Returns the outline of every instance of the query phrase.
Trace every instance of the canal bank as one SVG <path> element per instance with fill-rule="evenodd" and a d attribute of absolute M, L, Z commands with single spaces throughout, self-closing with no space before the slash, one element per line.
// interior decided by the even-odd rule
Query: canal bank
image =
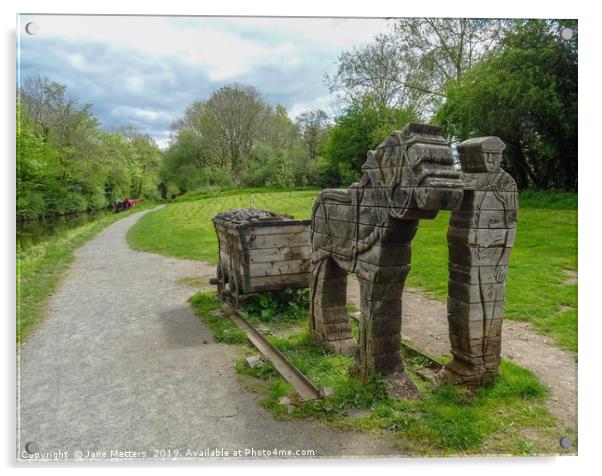
<path fill-rule="evenodd" d="M 83 212 L 40 219 L 16 220 L 16 244 L 23 250 L 51 239 L 72 229 L 101 220 L 113 215 L 113 211 L 109 208 L 87 212 Z"/>

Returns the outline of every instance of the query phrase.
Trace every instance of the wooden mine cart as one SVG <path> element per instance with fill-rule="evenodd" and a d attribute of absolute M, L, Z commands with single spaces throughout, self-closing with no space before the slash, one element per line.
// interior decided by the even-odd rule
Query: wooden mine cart
<path fill-rule="evenodd" d="M 238 307 L 241 297 L 255 293 L 292 288 L 304 288 L 309 286 L 311 267 L 310 220 L 293 220 L 293 217 L 278 215 L 272 212 L 256 209 L 232 209 L 213 217 L 213 222 L 219 242 L 219 262 L 217 266 L 217 277 L 211 280 L 211 284 L 216 284 L 219 296 L 230 303 L 234 308 Z"/>

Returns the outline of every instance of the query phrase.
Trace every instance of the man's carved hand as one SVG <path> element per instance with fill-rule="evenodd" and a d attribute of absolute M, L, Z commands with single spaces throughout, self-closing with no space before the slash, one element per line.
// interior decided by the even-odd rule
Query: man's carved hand
<path fill-rule="evenodd" d="M 496 266 L 496 268 L 494 274 L 497 283 L 498 282 L 499 283 L 504 281 L 506 276 L 507 270 L 507 266 Z"/>

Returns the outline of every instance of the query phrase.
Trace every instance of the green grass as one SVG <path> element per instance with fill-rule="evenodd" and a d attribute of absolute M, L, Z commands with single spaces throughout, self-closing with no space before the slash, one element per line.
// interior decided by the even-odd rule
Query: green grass
<path fill-rule="evenodd" d="M 226 189 L 216 188 L 210 188 L 192 192 L 188 192 L 175 198 L 173 201 L 178 203 L 190 201 L 195 201 L 200 199 L 225 197 L 230 196 L 239 195 L 275 193 L 281 193 L 286 191 L 279 187 L 262 187 L 258 188 L 230 188 Z M 313 187 L 292 187 L 285 190 L 289 192 L 306 191 L 313 191 L 317 193 L 320 189 Z"/>
<path fill-rule="evenodd" d="M 316 194 L 316 190 L 285 192 L 255 192 L 247 190 L 237 194 L 231 191 L 209 198 L 190 201 L 186 200 L 171 203 L 164 209 L 146 216 L 142 219 L 129 231 L 128 238 L 131 246 L 135 249 L 155 252 L 161 254 L 183 258 L 196 259 L 213 263 L 217 263 L 217 242 L 211 219 L 219 213 L 231 208 L 245 208 L 250 207 L 265 208 L 281 213 L 286 213 L 300 219 L 309 217 Z"/>
<path fill-rule="evenodd" d="M 235 341 L 241 357 L 237 362 L 236 368 L 243 386 L 262 395 L 261 405 L 279 418 L 284 420 L 313 419 L 339 427 L 376 433 L 390 432 L 402 453 L 419 455 L 502 454 L 524 455 L 569 453 L 575 450 L 562 450 L 557 443 L 567 430 L 559 428 L 544 405 L 548 392 L 533 373 L 508 361 L 502 361 L 499 375 L 491 386 L 472 392 L 448 385 L 436 385 L 417 376 L 426 363 L 424 359 L 405 357 L 406 367 L 421 390 L 422 397 L 417 400 L 394 400 L 387 397 L 385 381 L 379 377 L 365 383 L 354 375 L 352 358 L 332 353 L 313 343 L 307 330 L 307 313 L 297 316 L 296 327 L 287 329 L 286 335 L 281 333 L 279 316 L 261 323 L 268 329 L 268 339 L 319 388 L 330 387 L 335 391 L 332 397 L 305 403 L 295 402 L 295 393 L 290 385 L 282 379 L 269 361 L 253 369 L 246 365 L 245 356 L 258 353 L 242 339 Z M 209 293 L 199 293 L 190 300 L 198 313 L 214 332 L 217 340 L 225 341 L 220 337 L 226 328 L 235 333 L 236 327 L 228 318 L 229 309 Z M 288 397 L 294 404 L 289 407 L 281 403 L 282 397 Z"/>
<path fill-rule="evenodd" d="M 571 193 L 526 191 L 521 194 L 517 238 L 511 259 L 507 282 L 506 317 L 516 320 L 529 321 L 541 332 L 551 336 L 558 344 L 572 351 L 577 352 L 577 284 L 568 284 L 566 270 L 577 271 L 577 195 Z M 309 218 L 317 191 L 313 190 L 283 192 L 275 190 L 250 189 L 219 192 L 201 192 L 183 197 L 162 210 L 145 216 L 130 231 L 128 238 L 132 248 L 178 257 L 195 259 L 217 263 L 217 243 L 211 220 L 219 212 L 236 207 L 258 207 L 293 215 L 299 219 Z M 437 299 L 445 299 L 447 292 L 447 261 L 446 230 L 450 213 L 442 211 L 436 219 L 422 221 L 413 245 L 413 262 L 407 285 L 421 288 Z"/>
<path fill-rule="evenodd" d="M 212 295 L 205 293 L 197 293 L 188 300 L 212 331 L 216 341 L 229 344 L 240 344 L 246 342 L 246 336 L 244 332 L 237 327 L 231 320 L 224 317 L 224 311 L 221 309 L 223 305 Z"/>
<path fill-rule="evenodd" d="M 73 252 L 95 236 L 102 230 L 112 223 L 130 214 L 145 209 L 158 205 L 152 202 L 144 202 L 136 207 L 126 212 L 106 216 L 96 221 L 87 223 L 72 229 L 60 231 L 47 240 L 31 246 L 23 250 L 17 247 L 17 308 L 16 341 L 20 342 L 30 335 L 42 319 L 48 297 L 54 292 L 64 274 L 74 259 Z"/>
<path fill-rule="evenodd" d="M 577 284 L 569 284 L 566 270 L 577 271 L 577 209 L 557 209 L 548 202 L 538 201 L 533 204 L 540 206 L 544 205 L 550 208 L 533 207 L 528 197 L 520 206 L 516 241 L 511 257 L 506 285 L 506 318 L 530 322 L 541 332 L 550 335 L 559 344 L 572 351 L 577 352 Z M 412 269 L 408 278 L 408 284 L 423 288 L 436 298 L 447 299 L 447 258 L 445 234 L 450 212 L 441 212 L 435 220 L 422 222 L 412 247 L 413 257 Z"/>

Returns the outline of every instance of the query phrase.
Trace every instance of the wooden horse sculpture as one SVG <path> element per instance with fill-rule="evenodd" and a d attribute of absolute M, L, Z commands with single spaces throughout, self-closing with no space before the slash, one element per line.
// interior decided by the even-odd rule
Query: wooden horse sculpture
<path fill-rule="evenodd" d="M 419 219 L 433 219 L 440 210 L 457 209 L 463 200 L 463 184 L 460 171 L 454 168 L 452 154 L 438 127 L 418 124 L 408 124 L 403 130 L 394 132 L 379 145 L 375 151 L 369 151 L 361 181 L 344 190 L 327 189 L 320 193 L 313 208 L 311 233 L 312 247 L 312 261 L 310 327 L 313 338 L 330 349 L 350 355 L 357 353 L 358 366 L 361 376 L 367 377 L 376 372 L 386 375 L 390 382 L 392 394 L 409 395 L 416 390 L 406 376 L 400 354 L 401 302 L 403 286 L 410 269 L 411 257 L 411 242 L 417 230 Z M 358 343 L 354 340 L 346 308 L 347 273 L 356 273 L 360 284 L 361 300 L 361 316 Z"/>

